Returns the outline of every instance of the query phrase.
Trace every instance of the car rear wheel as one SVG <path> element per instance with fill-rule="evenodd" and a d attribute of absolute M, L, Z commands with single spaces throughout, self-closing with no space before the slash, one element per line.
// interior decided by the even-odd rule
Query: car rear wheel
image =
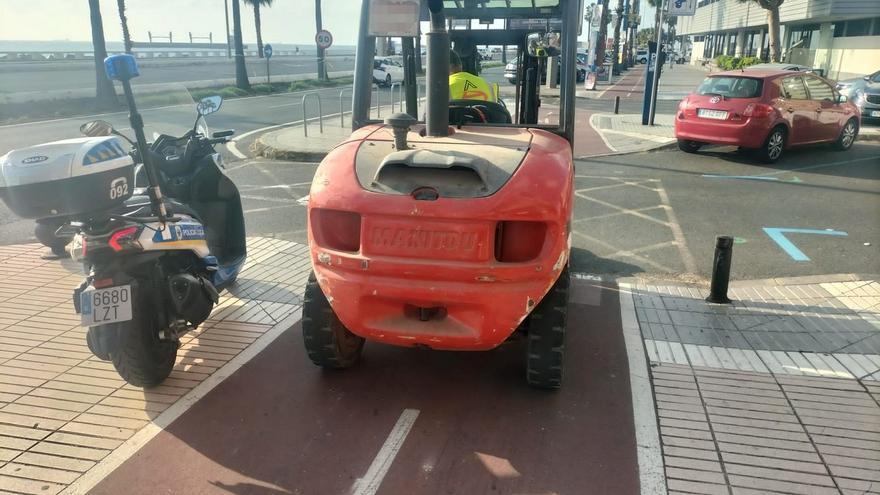
<path fill-rule="evenodd" d="M 699 142 L 688 140 L 683 140 L 679 139 L 678 142 L 678 146 L 680 150 L 689 153 L 696 153 L 704 144 Z"/>
<path fill-rule="evenodd" d="M 360 358 L 365 340 L 349 331 L 338 318 L 319 285 L 313 272 L 309 277 L 305 292 L 303 308 L 302 328 L 305 348 L 309 357 L 314 364 L 321 367 L 331 369 L 340 369 L 352 367 Z"/>
<path fill-rule="evenodd" d="M 837 140 L 833 145 L 835 149 L 843 151 L 847 150 L 852 147 L 858 135 L 858 125 L 855 119 L 850 119 L 844 126 Z"/>
<path fill-rule="evenodd" d="M 784 151 L 787 137 L 785 129 L 781 125 L 771 130 L 763 146 L 758 151 L 759 158 L 766 163 L 774 163 L 780 159 Z"/>
<path fill-rule="evenodd" d="M 533 387 L 547 389 L 557 389 L 561 387 L 563 375 L 563 363 L 566 325 L 567 307 L 569 297 L 570 277 L 569 270 L 565 268 L 555 283 L 529 316 L 528 321 L 527 360 L 527 383 Z"/>

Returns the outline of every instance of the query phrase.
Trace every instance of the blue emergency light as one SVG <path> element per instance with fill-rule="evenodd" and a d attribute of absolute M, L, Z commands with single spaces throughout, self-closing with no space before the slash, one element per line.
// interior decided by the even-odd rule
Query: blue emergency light
<path fill-rule="evenodd" d="M 123 81 L 139 76 L 139 72 L 136 60 L 134 56 L 129 54 L 118 54 L 106 57 L 104 60 L 104 65 L 106 74 L 109 79 Z"/>

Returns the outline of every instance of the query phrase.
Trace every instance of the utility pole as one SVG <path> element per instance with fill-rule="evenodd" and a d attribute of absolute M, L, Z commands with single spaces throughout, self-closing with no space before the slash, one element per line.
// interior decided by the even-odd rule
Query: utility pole
<path fill-rule="evenodd" d="M 668 3 L 661 0 L 658 6 L 658 20 L 657 27 L 656 50 L 656 54 L 653 61 L 654 67 L 652 86 L 650 97 L 649 125 L 654 125 L 654 121 L 656 109 L 656 104 L 660 73 L 662 66 L 660 60 L 660 56 L 662 47 L 663 19 L 663 7 L 665 2 L 668 7 Z"/>
<path fill-rule="evenodd" d="M 229 30 L 229 19 L 228 0 L 224 0 L 225 20 L 226 28 L 225 33 L 225 37 L 227 49 L 227 58 L 232 58 L 232 53 L 230 41 Z"/>

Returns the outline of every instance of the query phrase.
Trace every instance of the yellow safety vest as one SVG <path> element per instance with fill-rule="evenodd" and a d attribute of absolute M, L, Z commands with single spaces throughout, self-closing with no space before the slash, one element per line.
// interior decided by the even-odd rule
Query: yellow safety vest
<path fill-rule="evenodd" d="M 496 101 L 489 86 L 483 78 L 466 72 L 459 72 L 449 76 L 450 100 L 473 100 Z"/>

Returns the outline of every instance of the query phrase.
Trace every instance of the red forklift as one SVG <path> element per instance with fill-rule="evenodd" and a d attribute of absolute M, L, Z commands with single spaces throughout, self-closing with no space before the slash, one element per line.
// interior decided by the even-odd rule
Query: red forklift
<path fill-rule="evenodd" d="M 367 340 L 384 344 L 440 350 L 489 351 L 515 336 L 526 338 L 525 375 L 530 386 L 555 390 L 562 385 L 569 279 L 574 166 L 572 153 L 576 79 L 576 44 L 583 2 L 570 0 L 363 0 L 354 79 L 353 134 L 328 154 L 314 175 L 308 206 L 308 235 L 313 270 L 305 291 L 302 326 L 306 352 L 315 365 L 333 369 L 354 367 Z M 512 96 L 491 100 L 449 100 L 450 51 L 453 43 L 467 70 L 474 71 L 476 46 L 518 46 L 523 77 Z M 379 121 L 371 120 L 372 68 L 377 36 L 401 36 L 405 73 L 406 111 Z M 419 20 L 428 20 L 425 115 L 420 117 L 414 43 Z M 561 58 L 559 99 L 539 95 L 539 79 L 548 56 Z M 504 29 L 468 28 L 488 19 Z"/>

